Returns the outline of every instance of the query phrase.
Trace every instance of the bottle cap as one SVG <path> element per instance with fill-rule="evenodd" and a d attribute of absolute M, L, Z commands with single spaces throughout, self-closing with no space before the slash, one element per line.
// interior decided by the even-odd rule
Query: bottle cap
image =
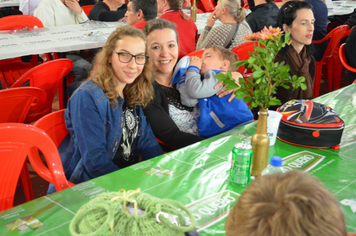
<path fill-rule="evenodd" d="M 271 159 L 270 164 L 273 166 L 279 167 L 282 166 L 282 158 L 278 156 L 272 156 Z"/>

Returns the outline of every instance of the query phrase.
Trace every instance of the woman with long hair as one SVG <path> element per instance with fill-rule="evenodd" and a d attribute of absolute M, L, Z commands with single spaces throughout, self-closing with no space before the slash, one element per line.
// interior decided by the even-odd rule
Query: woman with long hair
<path fill-rule="evenodd" d="M 66 176 L 72 183 L 78 183 L 107 174 L 138 162 L 140 158 L 144 160 L 154 157 L 163 153 L 156 140 L 143 112 L 142 107 L 146 106 L 153 97 L 152 77 L 146 64 L 148 57 L 146 53 L 146 38 L 142 31 L 130 26 L 125 25 L 119 27 L 111 34 L 102 50 L 97 54 L 95 68 L 91 73 L 90 79 L 81 85 L 70 98 L 65 114 L 65 122 L 70 134 L 69 146 L 65 146 L 65 151 L 61 153 L 61 157 Z M 60 149 L 63 150 L 66 143 L 62 143 Z"/>
<path fill-rule="evenodd" d="M 180 58 L 191 52 L 195 50 L 197 31 L 197 27 L 192 19 L 188 16 L 183 13 L 182 2 L 181 0 L 157 0 L 158 14 L 162 14 L 159 18 L 167 20 L 176 24 L 177 28 L 176 29 L 178 33 L 179 51 L 179 58 Z"/>
<path fill-rule="evenodd" d="M 182 105 L 179 92 L 172 83 L 173 70 L 178 59 L 178 37 L 175 25 L 169 21 L 161 19 L 155 19 L 148 22 L 143 29 L 147 37 L 147 51 L 151 65 L 154 80 L 153 84 L 154 88 L 154 99 L 144 110 L 146 116 L 156 137 L 173 148 L 180 148 L 202 140 L 202 138 L 193 134 L 196 127 L 196 114 L 192 114 L 193 109 Z"/>
<path fill-rule="evenodd" d="M 252 32 L 249 25 L 245 20 L 246 14 L 245 9 L 242 8 L 239 0 L 219 0 L 217 5 L 214 11 L 210 15 L 207 20 L 207 23 L 205 27 L 200 36 L 196 46 L 196 50 L 207 48 L 214 46 L 221 46 L 226 48 L 230 50 L 235 47 L 243 43 L 245 36 L 250 35 Z M 220 20 L 223 24 L 218 26 L 213 27 L 216 20 Z"/>
<path fill-rule="evenodd" d="M 300 88 L 293 90 L 291 85 L 290 89 L 278 88 L 277 91 L 277 97 L 281 100 L 282 104 L 292 99 L 311 99 L 313 96 L 313 85 L 315 74 L 315 60 L 312 53 L 311 46 L 314 29 L 314 23 L 315 21 L 311 5 L 309 3 L 302 1 L 288 1 L 280 8 L 277 19 L 277 26 L 285 32 L 290 32 L 291 44 L 280 50 L 275 60 L 279 62 L 284 62 L 291 67 L 289 72 L 290 76 L 296 75 L 297 76 L 304 76 L 307 89 L 303 90 Z"/>

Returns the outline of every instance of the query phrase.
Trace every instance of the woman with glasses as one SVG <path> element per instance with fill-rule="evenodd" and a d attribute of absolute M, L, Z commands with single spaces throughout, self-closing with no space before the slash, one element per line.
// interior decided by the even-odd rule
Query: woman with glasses
<path fill-rule="evenodd" d="M 66 150 L 61 153 L 61 157 L 66 176 L 72 183 L 78 183 L 110 173 L 138 162 L 141 158 L 145 160 L 159 155 L 163 153 L 155 138 L 151 129 L 147 122 L 142 109 L 153 97 L 153 88 L 150 74 L 146 64 L 148 58 L 145 54 L 146 50 L 146 38 L 142 31 L 130 26 L 119 26 L 116 31 L 111 34 L 102 50 L 96 57 L 96 69 L 92 70 L 90 79 L 81 85 L 70 98 L 65 115 L 66 126 L 70 133 L 68 147 L 63 142 L 59 150 Z"/>
<path fill-rule="evenodd" d="M 315 60 L 311 49 L 311 45 L 313 36 L 315 19 L 313 14 L 312 7 L 309 3 L 302 1 L 288 1 L 280 8 L 277 19 L 277 26 L 281 28 L 285 32 L 290 32 L 291 43 L 281 50 L 276 57 L 276 61 L 281 62 L 283 61 L 290 66 L 289 76 L 297 75 L 295 76 L 304 76 L 307 89 L 303 91 L 301 88 L 293 89 L 291 85 L 289 89 L 279 88 L 277 91 L 277 97 L 281 100 L 282 104 L 292 99 L 311 99 L 313 96 L 313 84 L 315 73 Z"/>

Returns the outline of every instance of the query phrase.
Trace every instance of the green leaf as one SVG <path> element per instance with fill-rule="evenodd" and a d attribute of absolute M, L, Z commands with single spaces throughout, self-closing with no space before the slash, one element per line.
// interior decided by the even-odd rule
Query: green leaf
<path fill-rule="evenodd" d="M 265 75 L 265 71 L 261 70 L 260 70 L 253 72 L 253 73 L 252 77 L 255 78 L 259 78 Z"/>

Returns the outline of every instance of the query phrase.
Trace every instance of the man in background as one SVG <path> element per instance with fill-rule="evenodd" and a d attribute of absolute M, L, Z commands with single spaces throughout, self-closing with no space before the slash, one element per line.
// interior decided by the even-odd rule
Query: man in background
<path fill-rule="evenodd" d="M 127 10 L 125 16 L 127 24 L 142 30 L 142 29 L 146 24 L 149 20 L 154 19 L 157 17 L 157 1 L 155 0 L 130 0 L 127 6 Z"/>

